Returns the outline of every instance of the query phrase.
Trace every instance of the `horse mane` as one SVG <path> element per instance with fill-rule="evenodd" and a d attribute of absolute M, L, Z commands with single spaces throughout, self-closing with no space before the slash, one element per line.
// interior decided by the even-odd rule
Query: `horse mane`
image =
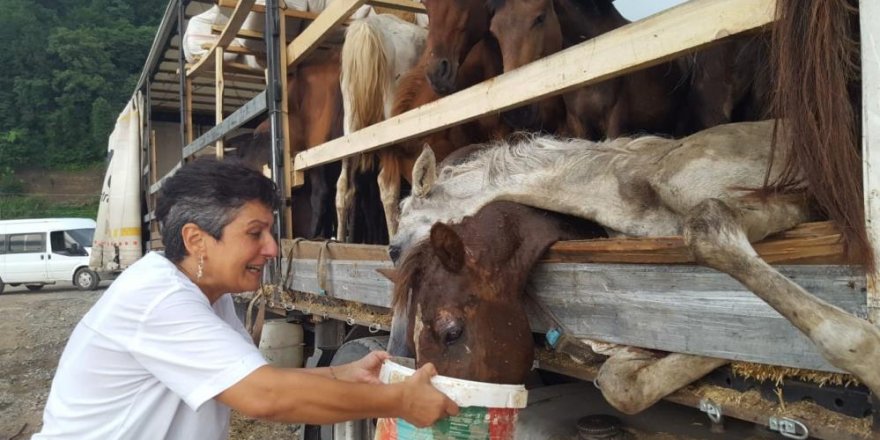
<path fill-rule="evenodd" d="M 788 150 L 779 179 L 764 186 L 765 191 L 786 191 L 803 186 L 804 181 L 822 211 L 838 224 L 847 250 L 870 271 L 874 269 L 874 257 L 866 229 L 861 175 L 857 172 L 861 167 L 858 139 L 859 123 L 851 99 L 855 97 L 850 87 L 858 82 L 858 53 L 857 8 L 852 0 L 816 0 L 808 2 L 777 1 L 777 22 L 773 29 L 772 59 L 777 90 L 773 102 L 773 113 L 784 120 L 789 131 L 790 145 L 784 146 Z"/>
<path fill-rule="evenodd" d="M 401 260 L 402 262 L 397 271 L 396 279 L 394 281 L 394 286 L 392 298 L 392 310 L 400 310 L 407 305 L 410 290 L 412 285 L 416 283 L 422 270 L 422 262 L 429 257 L 430 244 L 426 239 L 409 249 Z"/>

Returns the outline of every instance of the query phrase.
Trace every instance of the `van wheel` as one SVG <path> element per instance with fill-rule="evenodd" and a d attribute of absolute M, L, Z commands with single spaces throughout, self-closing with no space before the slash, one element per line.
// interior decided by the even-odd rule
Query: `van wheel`
<path fill-rule="evenodd" d="M 5 286 L 1 278 L 0 280 L 0 294 L 2 294 L 4 290 Z"/>
<path fill-rule="evenodd" d="M 86 291 L 89 290 L 94 290 L 98 287 L 99 279 L 97 273 L 86 267 L 84 267 L 77 270 L 74 276 L 74 283 L 78 289 Z"/>
<path fill-rule="evenodd" d="M 27 289 L 31 291 L 38 291 L 43 288 L 43 285 L 41 284 L 30 284 L 26 285 Z"/>

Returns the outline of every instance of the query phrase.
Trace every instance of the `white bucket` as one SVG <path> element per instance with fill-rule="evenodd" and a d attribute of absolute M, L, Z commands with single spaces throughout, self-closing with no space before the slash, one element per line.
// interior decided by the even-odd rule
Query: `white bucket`
<path fill-rule="evenodd" d="M 303 363 L 303 330 L 301 325 L 287 322 L 283 319 L 275 319 L 273 320 L 266 320 L 263 327 L 259 347 L 260 351 L 266 360 L 273 366 L 283 368 L 295 368 L 302 367 Z"/>
<path fill-rule="evenodd" d="M 516 422 L 518 410 L 526 406 L 528 393 L 523 385 L 504 385 L 470 381 L 437 375 L 431 379 L 432 385 L 455 401 L 460 407 L 459 415 L 443 419 L 431 427 L 418 429 L 401 419 L 379 419 L 374 440 L 514 440 Z M 380 372 L 380 380 L 384 383 L 392 383 L 401 382 L 414 373 L 413 369 L 398 364 L 389 360 L 384 362 Z"/>

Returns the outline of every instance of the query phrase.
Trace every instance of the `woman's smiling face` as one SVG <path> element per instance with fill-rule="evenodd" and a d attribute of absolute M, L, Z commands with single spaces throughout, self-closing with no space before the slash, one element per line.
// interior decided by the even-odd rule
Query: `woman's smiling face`
<path fill-rule="evenodd" d="M 204 292 L 214 299 L 225 293 L 235 293 L 259 289 L 265 263 L 278 255 L 278 246 L 272 234 L 272 228 L 274 219 L 272 211 L 262 203 L 255 201 L 249 201 L 242 206 L 232 221 L 224 227 L 220 240 L 216 240 L 206 234 L 206 252 L 204 262 L 203 278 L 198 283 Z"/>

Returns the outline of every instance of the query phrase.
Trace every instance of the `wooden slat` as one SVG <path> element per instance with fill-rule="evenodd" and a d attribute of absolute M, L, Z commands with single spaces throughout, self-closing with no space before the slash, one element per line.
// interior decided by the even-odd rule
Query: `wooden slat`
<path fill-rule="evenodd" d="M 689 2 L 638 22 L 615 30 L 583 43 L 439 100 L 298 154 L 294 166 L 296 172 L 412 138 L 491 113 L 507 109 L 650 66 L 669 60 L 726 36 L 755 29 L 773 21 L 775 1 L 771 0 L 703 0 Z"/>
<path fill-rule="evenodd" d="M 285 8 L 280 11 L 285 17 L 301 19 L 313 20 L 320 14 L 313 12 L 296 10 L 291 8 Z M 225 7 L 234 7 L 236 3 L 236 0 L 218 0 L 218 5 Z M 251 11 L 258 13 L 265 13 L 265 4 L 254 4 Z"/>
<path fill-rule="evenodd" d="M 258 41 L 263 41 L 264 37 L 264 33 L 246 29 L 239 29 L 235 36 L 236 38 L 240 38 Z M 215 32 L 222 32 L 226 27 L 222 25 L 212 25 L 211 29 Z"/>
<path fill-rule="evenodd" d="M 861 70 L 862 100 L 862 147 L 865 206 L 867 229 L 876 255 L 880 255 L 880 4 L 876 1 L 861 0 L 859 4 L 860 8 L 861 50 L 862 63 Z M 880 326 L 880 272 L 875 272 L 869 277 L 867 301 L 872 322 Z"/>
<path fill-rule="evenodd" d="M 661 350 L 824 371 L 838 371 L 820 356 L 811 342 L 773 309 L 729 276 L 704 267 L 658 265 L 544 263 L 537 266 L 531 275 L 530 288 L 538 298 L 572 334 L 578 337 Z M 816 296 L 860 317 L 866 317 L 864 279 L 857 269 L 847 266 L 779 266 L 780 270 Z M 391 268 L 391 262 L 373 261 L 327 260 L 327 292 L 332 297 L 383 307 L 390 307 L 391 282 L 375 271 L 381 268 Z M 294 260 L 291 280 L 288 287 L 298 291 L 319 293 L 316 260 Z M 532 312 L 533 330 L 546 330 L 542 315 Z"/>
<path fill-rule="evenodd" d="M 373 6 L 394 9 L 407 12 L 421 13 L 425 13 L 425 8 L 422 3 L 406 0 L 368 0 L 367 3 Z"/>
<path fill-rule="evenodd" d="M 211 66 L 214 61 L 214 48 L 228 46 L 236 36 L 253 5 L 256 0 L 239 0 L 239 1 L 229 18 L 226 25 L 211 51 L 208 52 L 198 63 L 187 69 L 186 76 L 191 77 L 197 75 L 201 71 Z"/>
<path fill-rule="evenodd" d="M 662 237 L 658 238 L 628 238 L 563 241 L 555 243 L 543 258 L 543 262 L 657 264 L 677 264 L 694 262 L 681 237 Z M 755 245 L 762 258 L 773 264 L 837 264 L 845 261 L 838 231 L 830 221 L 801 224 L 793 229 L 773 236 Z M 330 259 L 371 261 L 390 261 L 386 246 L 350 244 L 329 242 L 327 246 L 327 254 Z M 294 246 L 294 258 L 316 259 L 325 243 L 316 241 L 300 241 L 295 246 L 292 240 L 281 240 L 282 254 L 287 257 Z"/>
<path fill-rule="evenodd" d="M 561 242 L 554 245 L 545 257 L 546 261 L 569 262 L 675 264 L 694 263 L 694 259 L 681 237 L 660 237 L 658 238 L 624 238 Z M 794 230 L 778 235 L 755 245 L 756 249 L 764 260 L 773 264 L 813 264 L 817 263 L 830 264 L 841 264 L 846 262 L 839 233 L 830 221 L 802 225 Z"/>
<path fill-rule="evenodd" d="M 363 4 L 365 0 L 336 0 L 328 5 L 325 10 L 290 43 L 286 49 L 288 65 L 293 65 L 297 63 L 304 57 L 317 48 L 318 44 L 328 36 L 330 29 L 341 24 L 347 18 L 358 8 Z"/>

